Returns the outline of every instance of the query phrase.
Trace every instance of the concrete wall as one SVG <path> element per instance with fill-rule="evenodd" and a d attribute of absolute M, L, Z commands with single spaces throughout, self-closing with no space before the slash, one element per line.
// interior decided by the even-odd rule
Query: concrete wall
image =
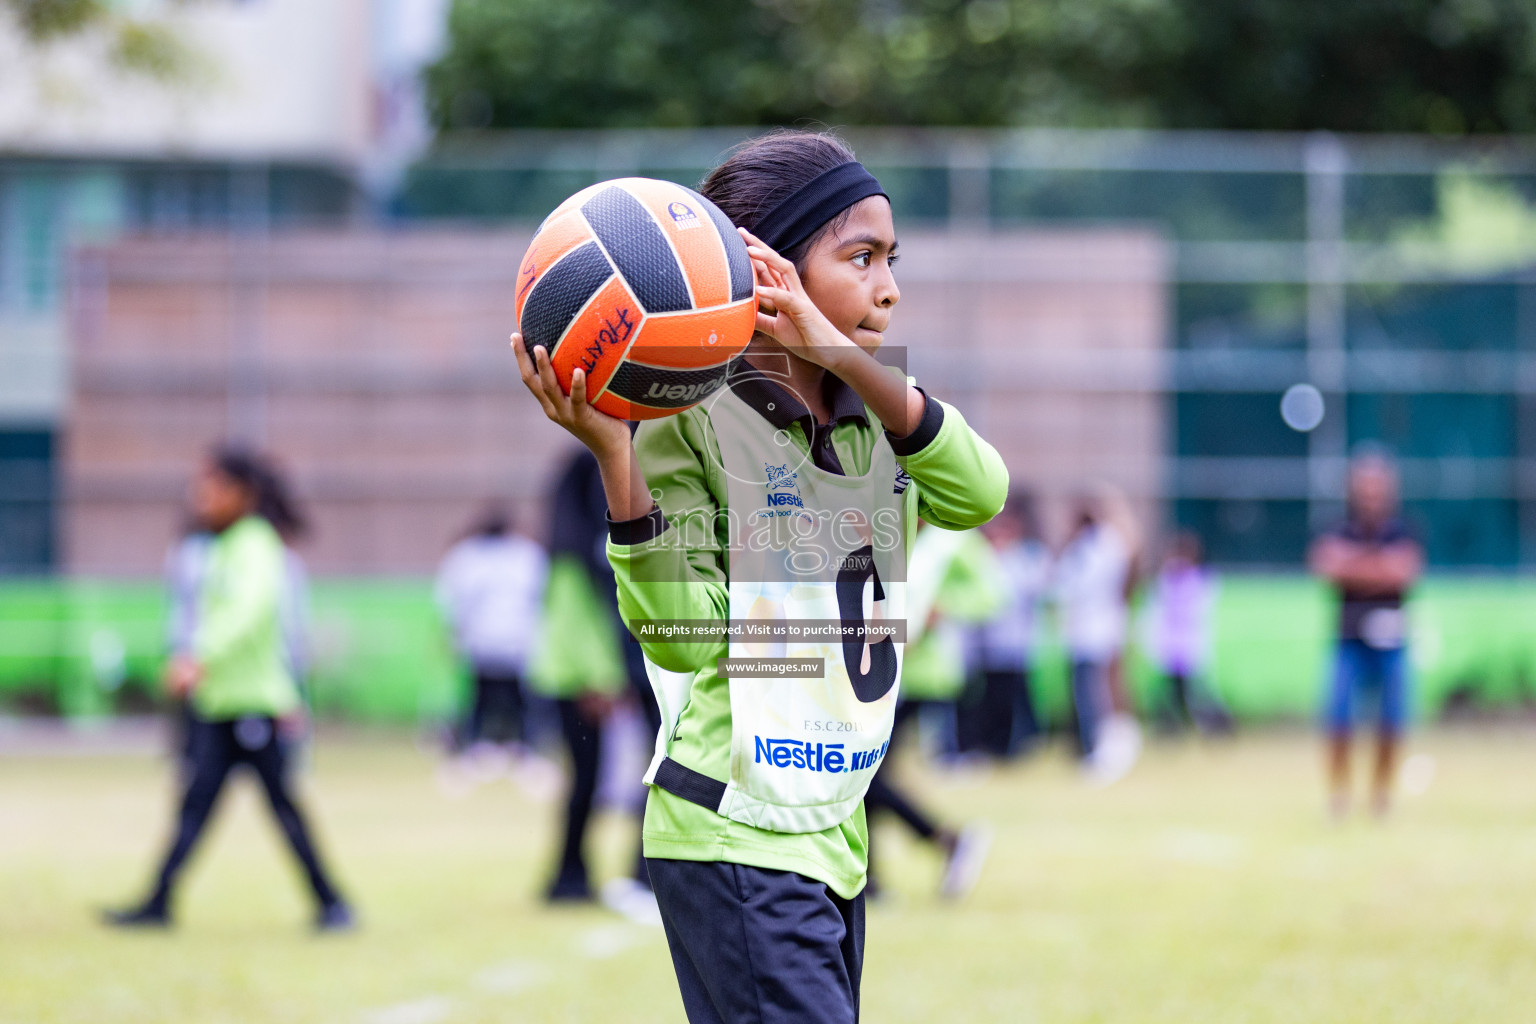
<path fill-rule="evenodd" d="M 289 468 L 317 526 L 306 554 L 319 573 L 414 573 L 431 569 L 456 531 L 493 494 L 513 499 L 534 529 L 542 528 L 542 496 L 572 442 L 549 423 L 518 381 L 511 351 L 513 279 L 528 233 L 455 231 L 170 238 L 125 241 L 78 254 L 71 317 L 73 388 L 65 448 L 64 548 L 67 568 L 88 575 L 156 572 L 178 519 L 178 503 L 191 465 L 221 437 L 254 438 Z M 1060 496 L 1097 477 L 1130 491 L 1145 522 L 1153 517 L 1165 440 L 1159 382 L 1168 324 L 1167 250 L 1156 235 L 1132 228 L 994 234 L 913 233 L 903 237 L 902 302 L 887 344 L 907 347 L 909 369 L 930 391 L 955 403 L 1002 451 L 1017 481 Z"/>

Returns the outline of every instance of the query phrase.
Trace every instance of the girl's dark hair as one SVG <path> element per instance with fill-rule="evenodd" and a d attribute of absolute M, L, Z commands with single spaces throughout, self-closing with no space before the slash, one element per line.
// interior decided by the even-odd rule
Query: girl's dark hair
<path fill-rule="evenodd" d="M 715 204 L 736 225 L 754 232 L 763 215 L 825 171 L 856 159 L 849 145 L 832 133 L 790 129 L 778 129 L 738 145 L 723 162 L 706 177 L 698 191 Z M 850 212 L 845 210 L 801 243 L 780 253 L 800 268 L 803 257 L 825 233 L 844 224 Z"/>
<path fill-rule="evenodd" d="M 265 470 L 258 456 L 244 449 L 232 447 L 226 447 L 215 451 L 212 461 L 215 467 L 221 475 L 247 490 L 254 496 L 259 496 L 262 478 L 265 474 Z"/>
<path fill-rule="evenodd" d="M 268 520 L 279 534 L 286 540 L 295 540 L 308 532 L 309 524 L 297 505 L 284 477 L 268 463 L 258 496 L 257 513 Z"/>
<path fill-rule="evenodd" d="M 307 532 L 308 524 L 299 510 L 283 477 L 269 462 L 254 452 L 239 448 L 227 447 L 214 453 L 213 464 L 219 473 L 247 490 L 253 497 L 255 514 L 265 518 L 282 537 L 291 540 Z"/>
<path fill-rule="evenodd" d="M 505 503 L 497 500 L 488 503 L 480 512 L 469 528 L 461 536 L 465 538 L 501 538 L 512 532 L 515 524 L 510 510 Z"/>

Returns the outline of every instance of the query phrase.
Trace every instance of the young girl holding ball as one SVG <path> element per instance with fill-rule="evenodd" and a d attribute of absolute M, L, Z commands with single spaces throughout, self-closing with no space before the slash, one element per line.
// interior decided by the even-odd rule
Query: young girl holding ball
<path fill-rule="evenodd" d="M 828 134 L 780 130 L 741 145 L 699 188 L 739 227 L 755 271 L 759 309 L 755 336 L 715 396 L 677 415 L 630 426 L 591 407 L 579 368 L 565 395 L 542 346 L 529 355 L 513 336 L 523 381 L 551 419 L 587 445 L 599 461 L 609 507 L 608 556 L 615 569 L 621 614 L 644 647 L 663 716 L 645 815 L 645 853 L 689 1021 L 848 1024 L 858 1019 L 868 838 L 861 799 L 888 743 L 900 668 L 900 638 L 859 632 L 868 621 L 901 620 L 905 555 L 918 518 L 948 530 L 980 526 L 1001 510 L 1009 483 L 1001 458 L 955 411 L 874 358 L 901 296 L 893 273 L 898 248 L 888 196 L 842 141 Z M 832 623 L 832 637 L 759 646 L 722 628 L 749 620 Z M 710 636 L 647 640 L 650 620 L 687 620 L 722 626 Z M 786 665 L 815 675 L 756 670 L 742 656 L 766 652 L 794 656 Z"/>

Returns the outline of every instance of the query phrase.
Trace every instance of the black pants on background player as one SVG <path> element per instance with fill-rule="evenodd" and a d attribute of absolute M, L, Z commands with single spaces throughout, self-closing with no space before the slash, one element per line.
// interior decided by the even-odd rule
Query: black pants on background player
<path fill-rule="evenodd" d="M 898 818 L 922 840 L 936 844 L 949 856 L 953 854 L 957 838 L 954 832 L 939 825 L 903 791 L 893 781 L 889 767 L 897 745 L 927 701 L 905 701 L 898 704 L 895 714 L 889 747 L 870 782 L 864 801 L 868 826 L 867 892 L 873 897 L 880 896 L 881 886 L 876 867 L 874 821 L 879 812 L 889 812 Z"/>
<path fill-rule="evenodd" d="M 192 716 L 187 721 L 188 732 L 186 748 L 187 781 L 181 802 L 176 829 L 149 899 L 135 911 L 117 916 L 122 923 L 145 923 L 168 918 L 172 891 L 182 867 L 201 836 L 233 769 L 242 765 L 250 767 L 261 782 L 275 816 L 304 872 L 320 909 L 320 923 L 327 927 L 350 922 L 350 916 L 321 864 L 309 831 L 292 793 L 287 774 L 287 755 L 274 718 L 249 717 L 228 721 L 205 721 Z"/>
<path fill-rule="evenodd" d="M 871 817 L 882 811 L 889 811 L 905 824 L 921 839 L 932 840 L 938 833 L 938 826 L 902 792 L 893 784 L 888 767 L 898 742 L 921 708 L 923 702 L 906 701 L 899 704 L 895 713 L 890 742 L 886 755 L 877 767 L 865 796 L 866 816 Z M 873 858 L 871 849 L 870 875 L 873 876 Z"/>
<path fill-rule="evenodd" d="M 493 742 L 525 742 L 525 705 L 520 678 L 516 673 L 477 666 L 474 681 L 474 698 L 468 714 L 462 726 L 458 742 L 459 749 L 465 749 L 485 738 Z"/>
<path fill-rule="evenodd" d="M 1020 669 L 985 669 L 970 681 L 957 707 L 958 746 L 961 752 L 977 752 L 1001 759 L 1023 752 L 1036 740 L 1039 730 L 1030 695 L 1028 671 Z"/>
<path fill-rule="evenodd" d="M 563 739 L 571 760 L 571 783 L 567 801 L 564 832 L 556 875 L 546 894 L 548 899 L 556 901 L 591 899 L 592 893 L 584 852 L 585 840 L 600 776 L 602 739 L 602 725 L 599 715 L 589 713 L 580 700 L 563 699 L 556 701 Z M 653 739 L 660 727 L 660 712 L 645 672 L 639 644 L 626 632 L 622 639 L 630 690 L 640 707 Z M 648 886 L 649 879 L 643 851 L 636 850 L 635 880 Z"/>
<path fill-rule="evenodd" d="M 601 722 L 582 701 L 571 699 L 556 700 L 562 734 L 571 762 L 571 780 L 567 800 L 564 832 L 556 875 L 547 892 L 547 898 L 554 901 L 591 899 L 592 895 L 584 853 L 585 839 L 598 783 L 602 735 Z"/>

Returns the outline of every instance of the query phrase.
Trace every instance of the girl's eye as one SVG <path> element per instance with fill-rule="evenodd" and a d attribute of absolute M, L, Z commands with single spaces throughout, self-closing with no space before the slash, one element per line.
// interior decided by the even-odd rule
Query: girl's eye
<path fill-rule="evenodd" d="M 888 267 L 893 267 L 898 263 L 901 258 L 900 254 L 892 252 L 887 258 L 887 263 Z"/>
<path fill-rule="evenodd" d="M 863 251 L 852 257 L 855 264 L 861 268 L 868 268 L 872 257 L 872 253 L 868 251 Z"/>

